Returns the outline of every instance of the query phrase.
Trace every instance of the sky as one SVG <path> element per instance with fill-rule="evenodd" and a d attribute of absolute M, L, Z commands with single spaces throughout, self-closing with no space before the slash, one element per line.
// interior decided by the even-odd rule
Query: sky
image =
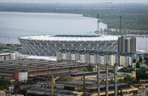
<path fill-rule="evenodd" d="M 107 2 L 118 3 L 124 3 L 125 1 L 125 0 L 0 0 L 0 2 L 8 2 L 15 3 L 19 2 L 20 3 L 32 3 L 30 2 L 35 3 L 58 3 L 56 2 L 63 3 L 103 3 Z M 127 3 L 148 3 L 148 0 L 126 0 L 126 2 Z"/>

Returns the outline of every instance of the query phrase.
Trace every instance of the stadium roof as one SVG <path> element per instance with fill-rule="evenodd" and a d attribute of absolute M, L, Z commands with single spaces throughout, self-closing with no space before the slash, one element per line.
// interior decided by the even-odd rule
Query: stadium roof
<path fill-rule="evenodd" d="M 114 40 L 118 40 L 118 37 L 120 36 L 116 35 L 36 35 L 32 36 L 25 36 L 19 37 L 19 39 L 23 39 L 34 40 L 38 40 L 53 41 L 105 41 Z"/>

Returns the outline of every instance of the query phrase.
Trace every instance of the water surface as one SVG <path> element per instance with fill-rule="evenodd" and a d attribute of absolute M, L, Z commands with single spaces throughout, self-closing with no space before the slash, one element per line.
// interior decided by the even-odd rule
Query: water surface
<path fill-rule="evenodd" d="M 85 17 L 82 16 L 82 14 L 69 14 L 51 13 L 30 13 L 12 12 L 0 12 L 0 42 L 5 43 L 5 35 L 6 37 L 6 43 L 18 43 L 18 39 L 16 39 L 20 36 L 29 35 L 34 35 L 51 34 L 88 34 L 92 33 L 97 30 L 97 19 L 93 18 Z M 107 25 L 103 23 L 100 23 L 100 30 L 101 28 L 103 29 L 107 27 Z"/>

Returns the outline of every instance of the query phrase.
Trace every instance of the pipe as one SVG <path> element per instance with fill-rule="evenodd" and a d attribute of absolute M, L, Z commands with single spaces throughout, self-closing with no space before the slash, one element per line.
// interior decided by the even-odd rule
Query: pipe
<path fill-rule="evenodd" d="M 117 74 L 118 76 L 117 71 L 117 63 L 115 63 L 114 66 L 114 96 L 117 96 Z"/>
<path fill-rule="evenodd" d="M 106 64 L 106 96 L 108 96 L 108 66 L 110 65 Z"/>
<path fill-rule="evenodd" d="M 97 67 L 98 71 L 97 69 L 98 73 L 98 96 L 100 96 L 100 64 L 96 64 L 98 65 Z"/>

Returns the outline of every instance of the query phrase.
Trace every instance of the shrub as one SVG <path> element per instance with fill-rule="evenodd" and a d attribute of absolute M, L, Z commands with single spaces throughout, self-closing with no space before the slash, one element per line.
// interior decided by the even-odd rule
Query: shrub
<path fill-rule="evenodd" d="M 5 80 L 7 79 L 3 76 L 1 77 L 0 78 L 0 90 L 2 90 L 8 88 L 8 81 Z"/>
<path fill-rule="evenodd" d="M 60 78 L 59 81 L 68 81 L 68 78 L 64 77 L 65 78 Z"/>
<path fill-rule="evenodd" d="M 136 64 L 136 68 L 140 68 L 140 65 L 138 61 Z"/>
<path fill-rule="evenodd" d="M 87 71 L 89 70 L 85 67 L 83 67 L 82 69 L 83 71 Z"/>
<path fill-rule="evenodd" d="M 140 57 L 139 60 L 139 62 L 142 62 L 142 57 Z"/>
<path fill-rule="evenodd" d="M 113 69 L 108 69 L 110 70 L 108 71 L 113 73 Z"/>
<path fill-rule="evenodd" d="M 93 71 L 93 67 L 90 63 L 86 68 L 89 70 L 87 71 Z"/>

